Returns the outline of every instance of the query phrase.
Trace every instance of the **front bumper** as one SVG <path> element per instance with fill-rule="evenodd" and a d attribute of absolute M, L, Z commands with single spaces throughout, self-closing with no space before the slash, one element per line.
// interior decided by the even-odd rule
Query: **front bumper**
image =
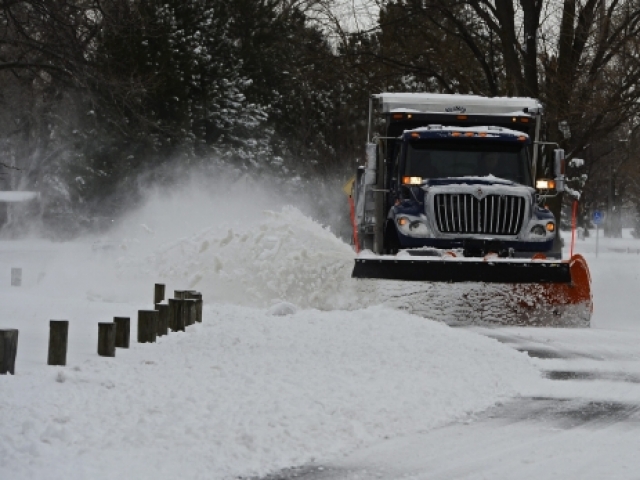
<path fill-rule="evenodd" d="M 501 250 L 512 250 L 515 252 L 530 252 L 534 253 L 543 252 L 547 252 L 552 249 L 554 238 L 542 242 L 538 241 L 534 242 L 488 238 L 418 238 L 405 235 L 398 231 L 398 237 L 401 248 L 405 249 L 410 248 L 433 248 L 449 250 L 461 249 L 491 251 L 497 252 Z"/>

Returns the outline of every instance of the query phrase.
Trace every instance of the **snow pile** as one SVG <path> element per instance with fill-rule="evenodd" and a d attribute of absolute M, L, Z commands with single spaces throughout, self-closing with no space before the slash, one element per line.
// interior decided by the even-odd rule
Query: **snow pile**
<path fill-rule="evenodd" d="M 275 302 L 285 301 L 304 308 L 309 307 L 321 309 L 346 308 L 354 304 L 355 295 L 350 277 L 354 256 L 353 250 L 328 230 L 293 207 L 285 207 L 280 211 L 264 211 L 261 219 L 234 227 L 224 223 L 164 246 L 148 257 L 125 256 L 120 259 L 122 276 L 139 275 L 140 271 L 156 275 L 158 280 L 170 282 L 201 291 L 206 299 L 243 305 L 268 306 Z"/>
<path fill-rule="evenodd" d="M 92 355 L 65 368 L 47 367 L 41 361 L 18 365 L 17 376 L 0 376 L 1 403 L 0 468 L 2 478 L 66 480 L 75 478 L 108 479 L 220 479 L 262 474 L 283 467 L 322 461 L 385 437 L 427 430 L 456 419 L 462 419 L 516 393 L 540 378 L 528 357 L 490 339 L 381 307 L 351 312 L 307 310 L 280 316 L 252 308 L 215 304 L 205 310 L 204 323 L 160 339 L 157 345 L 133 343 L 131 350 L 118 350 L 116 358 L 102 358 Z"/>

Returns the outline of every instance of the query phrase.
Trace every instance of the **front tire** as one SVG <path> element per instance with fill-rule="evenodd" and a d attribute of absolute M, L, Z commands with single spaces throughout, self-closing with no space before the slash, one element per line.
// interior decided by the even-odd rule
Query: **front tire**
<path fill-rule="evenodd" d="M 392 221 L 387 221 L 386 223 L 384 239 L 384 246 L 383 251 L 387 254 L 393 255 L 397 254 L 401 246 L 398 236 L 397 231 Z"/>
<path fill-rule="evenodd" d="M 361 250 L 363 250 L 367 249 L 373 251 L 374 245 L 374 235 L 365 233 L 361 230 L 360 235 Z"/>

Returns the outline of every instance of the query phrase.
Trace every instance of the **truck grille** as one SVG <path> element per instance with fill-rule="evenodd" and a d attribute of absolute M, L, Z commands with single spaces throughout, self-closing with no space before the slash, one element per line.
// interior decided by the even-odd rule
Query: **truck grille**
<path fill-rule="evenodd" d="M 525 213 L 525 197 L 509 195 L 488 195 L 481 200 L 470 194 L 436 194 L 434 198 L 435 216 L 438 229 L 443 233 L 485 234 L 496 235 L 516 235 L 521 229 Z"/>

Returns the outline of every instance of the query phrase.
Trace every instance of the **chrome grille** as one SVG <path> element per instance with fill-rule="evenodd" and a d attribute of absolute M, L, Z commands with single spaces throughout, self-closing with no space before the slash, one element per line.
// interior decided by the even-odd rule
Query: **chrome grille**
<path fill-rule="evenodd" d="M 469 194 L 435 194 L 434 199 L 434 209 L 438 229 L 443 233 L 483 234 L 498 235 L 516 235 L 521 230 L 525 213 L 525 197 L 509 195 L 488 195 L 481 199 Z"/>

